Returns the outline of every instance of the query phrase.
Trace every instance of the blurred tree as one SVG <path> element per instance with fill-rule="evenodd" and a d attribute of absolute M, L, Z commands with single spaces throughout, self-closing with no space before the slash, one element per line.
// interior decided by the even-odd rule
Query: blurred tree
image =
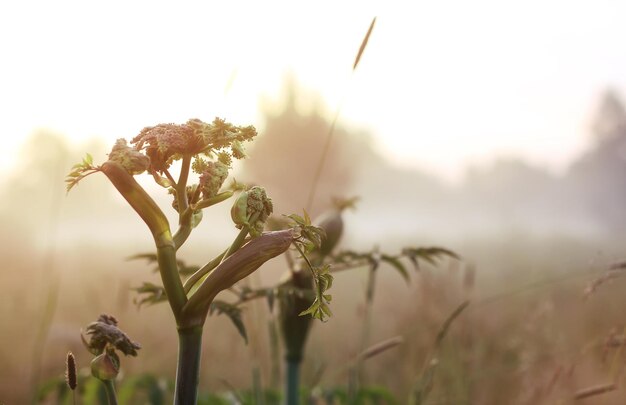
<path fill-rule="evenodd" d="M 293 80 L 287 80 L 284 88 L 285 102 L 283 109 L 277 113 L 265 110 L 265 125 L 255 143 L 251 146 L 250 157 L 242 163 L 244 181 L 263 184 L 276 205 L 275 212 L 300 212 L 305 207 L 315 171 L 319 161 L 330 130 L 330 124 L 320 113 L 318 107 L 313 106 L 309 112 L 303 113 L 298 110 L 299 98 L 305 97 L 301 89 L 296 86 Z M 337 124 L 318 186 L 311 212 L 312 216 L 329 206 L 330 198 L 334 196 L 348 196 L 355 192 L 351 186 L 360 167 L 373 159 L 373 154 L 368 142 L 368 137 L 360 133 L 358 138 Z"/>
<path fill-rule="evenodd" d="M 604 229 L 611 233 L 626 234 L 626 111 L 623 104 L 615 91 L 607 90 L 602 97 L 592 125 L 593 144 L 590 150 L 571 166 L 567 178 L 573 204 L 577 198 L 583 209 L 596 219 Z"/>
<path fill-rule="evenodd" d="M 83 187 L 77 189 L 78 198 L 66 199 L 64 179 L 72 164 L 81 158 L 76 151 L 87 147 L 97 156 L 104 155 L 105 149 L 101 141 L 93 140 L 87 144 L 74 149 L 64 136 L 48 130 L 40 130 L 33 133 L 24 143 L 19 154 L 16 167 L 3 178 L 3 186 L 0 192 L 0 218 L 11 230 L 10 239 L 20 238 L 24 242 L 28 241 L 37 243 L 46 237 L 43 230 L 47 230 L 52 216 L 59 216 L 64 221 L 70 220 L 83 221 L 90 207 L 101 202 L 103 198 L 113 198 L 105 182 L 89 182 Z"/>

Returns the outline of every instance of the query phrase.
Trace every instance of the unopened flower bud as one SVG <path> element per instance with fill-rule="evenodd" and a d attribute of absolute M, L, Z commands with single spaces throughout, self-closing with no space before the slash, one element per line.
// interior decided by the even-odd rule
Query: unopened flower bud
<path fill-rule="evenodd" d="M 91 361 L 91 372 L 94 377 L 100 380 L 104 381 L 108 380 L 112 380 L 116 378 L 119 372 L 119 363 L 108 353 L 106 352 L 99 355 Z"/>
<path fill-rule="evenodd" d="M 121 165 L 126 171 L 132 175 L 139 174 L 147 170 L 150 164 L 150 159 L 142 153 L 136 149 L 129 147 L 126 140 L 120 137 L 116 142 L 109 154 L 109 160 L 113 161 Z"/>
<path fill-rule="evenodd" d="M 248 190 L 242 192 L 235 202 L 231 210 L 231 216 L 237 227 L 240 229 L 244 226 L 249 226 L 250 230 L 250 234 L 254 237 L 260 235 L 263 231 L 266 220 L 273 211 L 273 205 L 271 200 L 267 195 L 264 188 L 256 186 Z M 254 218 L 253 222 L 250 221 Z"/>

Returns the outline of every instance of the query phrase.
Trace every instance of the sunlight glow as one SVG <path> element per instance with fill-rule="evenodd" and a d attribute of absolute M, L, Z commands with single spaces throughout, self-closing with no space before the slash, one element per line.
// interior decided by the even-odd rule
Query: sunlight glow
<path fill-rule="evenodd" d="M 609 86 L 626 91 L 626 55 L 620 51 L 625 28 L 620 19 L 626 7 L 615 2 L 535 1 L 514 4 L 484 0 L 475 2 L 451 1 L 423 3 L 392 2 L 379 5 L 359 2 L 316 3 L 315 7 L 297 7 L 289 2 L 228 2 L 217 6 L 201 2 L 181 2 L 173 6 L 158 2 L 109 2 L 101 6 L 76 1 L 3 3 L 0 7 L 0 51 L 3 61 L 0 76 L 0 123 L 4 145 L 0 170 L 11 168 L 18 145 L 37 128 L 49 128 L 77 141 L 98 135 L 110 141 L 135 135 L 143 126 L 164 122 L 182 122 L 193 116 L 210 121 L 216 114 L 233 122 L 254 123 L 262 130 L 261 99 L 275 100 L 280 96 L 286 74 L 292 75 L 307 91 L 319 94 L 328 117 L 341 107 L 340 124 L 372 132 L 382 153 L 400 165 L 421 168 L 455 180 L 467 164 L 492 159 L 497 154 L 517 155 L 559 171 L 588 145 L 588 123 L 600 91 Z M 376 14 L 378 21 L 358 70 L 351 74 L 352 61 L 371 19 Z"/>

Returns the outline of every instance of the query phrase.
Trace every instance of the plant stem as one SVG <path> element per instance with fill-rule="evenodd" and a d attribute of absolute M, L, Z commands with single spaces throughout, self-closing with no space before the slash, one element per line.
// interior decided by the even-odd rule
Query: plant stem
<path fill-rule="evenodd" d="M 368 272 L 367 287 L 365 300 L 364 319 L 361 334 L 361 343 L 360 352 L 363 353 L 368 348 L 370 336 L 372 320 L 372 310 L 376 281 L 377 264 L 371 264 Z M 356 361 L 354 366 L 350 371 L 351 375 L 349 381 L 351 386 L 348 392 L 355 396 L 364 380 L 363 359 L 360 355 Z M 351 400 L 355 400 L 354 396 Z"/>
<path fill-rule="evenodd" d="M 255 361 L 254 367 L 253 365 L 252 371 L 253 389 L 255 401 L 255 405 L 265 405 L 261 378 L 261 374 L 259 365 Z"/>
<path fill-rule="evenodd" d="M 299 388 L 300 366 L 300 360 L 287 359 L 287 370 L 285 392 L 285 405 L 299 405 Z"/>
<path fill-rule="evenodd" d="M 202 339 L 202 325 L 189 328 L 179 329 L 178 333 L 179 337 L 179 346 L 175 393 L 174 396 L 174 405 L 193 405 L 197 403 L 197 393 L 198 389 Z"/>
<path fill-rule="evenodd" d="M 108 400 L 109 405 L 117 405 L 117 398 L 115 390 L 114 381 L 112 380 L 103 380 Z"/>
<path fill-rule="evenodd" d="M 270 374 L 270 387 L 275 390 L 278 390 L 280 385 L 280 338 L 275 314 L 272 312 L 268 321 L 269 341 Z"/>

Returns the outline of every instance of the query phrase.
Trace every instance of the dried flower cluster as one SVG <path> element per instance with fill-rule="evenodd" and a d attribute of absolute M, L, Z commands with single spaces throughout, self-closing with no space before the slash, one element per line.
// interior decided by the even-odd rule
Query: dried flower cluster
<path fill-rule="evenodd" d="M 93 322 L 86 327 L 86 332 L 90 337 L 90 341 L 85 343 L 88 349 L 92 354 L 97 355 L 102 354 L 108 347 L 116 349 L 126 355 L 137 356 L 137 352 L 141 347 L 138 343 L 132 342 L 128 336 L 116 326 L 118 323 L 116 318 L 110 315 L 101 314 L 96 322 Z"/>

